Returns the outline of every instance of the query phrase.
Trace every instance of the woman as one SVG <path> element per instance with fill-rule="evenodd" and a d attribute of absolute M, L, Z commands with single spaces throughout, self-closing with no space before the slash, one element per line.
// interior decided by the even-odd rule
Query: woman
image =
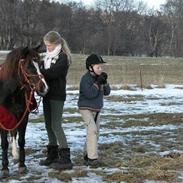
<path fill-rule="evenodd" d="M 64 102 L 66 98 L 66 78 L 69 66 L 71 62 L 71 56 L 70 51 L 66 42 L 60 35 L 57 31 L 50 31 L 44 36 L 43 40 L 47 50 L 45 55 L 43 65 L 42 63 L 41 71 L 45 78 L 47 82 L 49 87 L 49 91 L 45 97 L 43 97 L 43 108 L 45 120 L 45 124 L 48 136 L 47 157 L 46 159 L 41 161 L 39 164 L 49 166 L 53 168 L 61 170 L 64 169 L 72 169 L 72 163 L 70 157 L 70 150 L 68 146 L 65 134 L 63 130 L 61 121 L 63 112 Z"/>

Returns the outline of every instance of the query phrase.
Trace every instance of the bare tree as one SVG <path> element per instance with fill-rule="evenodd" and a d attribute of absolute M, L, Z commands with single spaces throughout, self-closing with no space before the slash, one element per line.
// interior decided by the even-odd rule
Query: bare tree
<path fill-rule="evenodd" d="M 50 30 L 57 30 L 66 38 L 73 52 L 87 53 L 96 52 L 109 55 L 139 55 L 146 54 L 150 56 L 159 56 L 164 55 L 179 56 L 183 56 L 183 40 L 182 36 L 183 32 L 183 0 L 167 0 L 161 11 L 157 12 L 153 10 L 149 14 L 147 7 L 142 1 L 128 0 L 100 0 L 96 1 L 96 8 L 86 8 L 83 4 L 64 0 L 59 3 L 49 0 L 1 0 L 0 13 L 0 49 L 11 49 L 14 47 L 26 45 L 34 45 L 38 43 L 46 32 Z"/>
<path fill-rule="evenodd" d="M 169 45 L 168 44 L 169 50 L 169 54 L 172 56 L 183 56 L 182 52 L 183 52 L 182 46 L 181 46 L 183 43 L 182 35 L 183 33 L 183 21 L 182 23 L 183 15 L 183 1 L 179 0 L 167 0 L 167 3 L 163 6 L 163 10 L 168 20 L 170 27 L 171 31 Z"/>
<path fill-rule="evenodd" d="M 145 42 L 147 50 L 148 56 L 152 56 L 150 57 L 157 56 L 161 56 L 162 49 L 161 49 L 163 44 L 166 39 L 165 38 L 167 31 L 167 26 L 165 22 L 163 21 L 163 17 L 160 12 L 157 12 L 158 15 L 150 15 L 152 16 L 146 15 L 144 18 L 144 32 Z"/>
<path fill-rule="evenodd" d="M 0 47 L 4 49 L 8 49 L 13 47 L 15 43 L 14 37 L 16 37 L 17 26 L 17 8 L 19 4 L 19 1 L 17 0 L 3 0 L 1 1 L 0 12 L 0 17 L 1 17 L 0 21 L 1 25 L 0 36 L 0 40 L 1 44 Z"/>

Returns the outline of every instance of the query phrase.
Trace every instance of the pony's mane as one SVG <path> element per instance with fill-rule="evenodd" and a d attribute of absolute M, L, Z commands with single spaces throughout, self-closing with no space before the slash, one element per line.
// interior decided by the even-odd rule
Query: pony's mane
<path fill-rule="evenodd" d="M 28 63 L 32 61 L 32 58 L 38 58 L 39 56 L 39 54 L 33 49 L 31 49 L 27 47 L 25 48 L 18 48 L 14 49 L 9 53 L 8 54 L 2 67 L 1 66 L 0 75 L 0 80 L 3 81 L 7 79 L 7 78 L 12 76 L 17 75 L 18 68 L 19 62 L 22 59 L 26 59 L 24 60 Z"/>
<path fill-rule="evenodd" d="M 17 72 L 18 65 L 19 61 L 21 58 L 21 49 L 19 48 L 17 48 L 8 53 L 7 57 L 6 55 L 5 63 L 4 61 L 2 68 L 1 66 L 0 75 L 0 80 L 4 81 L 5 80 L 9 77 L 13 75 L 16 71 Z"/>

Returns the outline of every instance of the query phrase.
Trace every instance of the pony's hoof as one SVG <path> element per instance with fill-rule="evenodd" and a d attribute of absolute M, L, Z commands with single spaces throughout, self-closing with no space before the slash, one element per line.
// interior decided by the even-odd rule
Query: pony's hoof
<path fill-rule="evenodd" d="M 9 170 L 7 169 L 3 169 L 1 172 L 0 178 L 3 179 L 1 178 L 5 178 L 9 177 Z"/>
<path fill-rule="evenodd" d="M 19 174 L 26 174 L 27 172 L 27 167 L 25 166 L 23 167 L 19 167 Z"/>
<path fill-rule="evenodd" d="M 16 164 L 20 163 L 19 162 L 19 160 L 15 159 L 13 159 L 13 163 Z"/>

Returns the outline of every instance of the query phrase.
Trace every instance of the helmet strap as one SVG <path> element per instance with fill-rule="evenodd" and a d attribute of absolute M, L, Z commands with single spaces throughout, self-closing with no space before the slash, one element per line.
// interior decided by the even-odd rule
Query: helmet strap
<path fill-rule="evenodd" d="M 96 77 L 97 75 L 94 70 L 93 67 L 94 66 L 89 66 L 89 70 L 90 72 L 95 74 Z"/>

